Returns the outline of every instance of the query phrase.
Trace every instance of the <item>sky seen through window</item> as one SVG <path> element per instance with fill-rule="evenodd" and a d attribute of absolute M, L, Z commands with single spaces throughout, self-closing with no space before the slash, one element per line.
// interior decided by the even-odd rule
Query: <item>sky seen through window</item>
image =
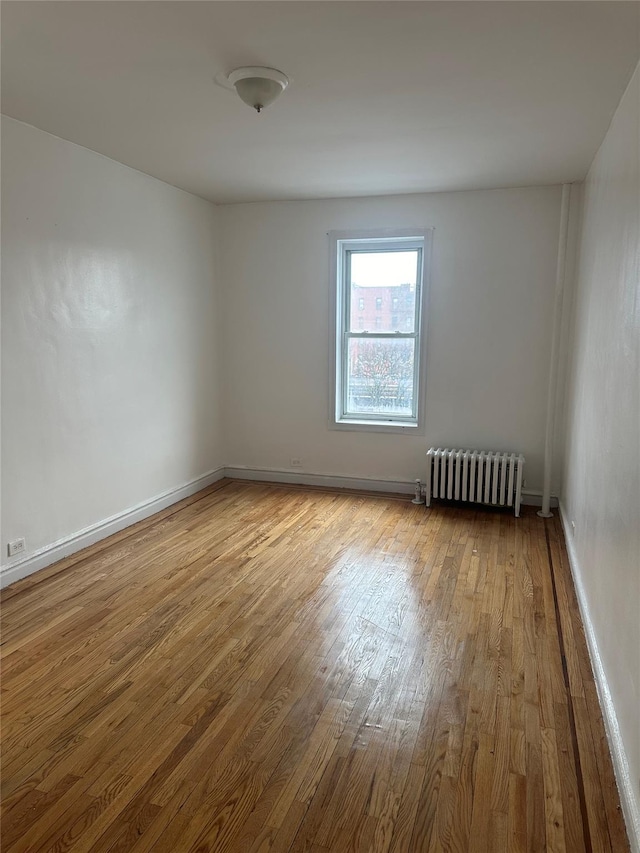
<path fill-rule="evenodd" d="M 405 252 L 390 252 L 352 253 L 351 258 L 351 280 L 352 286 L 363 287 L 396 287 L 406 283 L 415 284 L 416 280 L 417 256 L 417 251 L 407 251 Z"/>

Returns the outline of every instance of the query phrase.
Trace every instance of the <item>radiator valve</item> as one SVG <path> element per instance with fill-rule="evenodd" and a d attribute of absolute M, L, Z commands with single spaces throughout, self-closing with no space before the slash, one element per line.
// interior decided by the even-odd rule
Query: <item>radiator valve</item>
<path fill-rule="evenodd" d="M 414 504 L 423 504 L 424 500 L 422 496 L 422 485 L 420 479 L 415 479 L 415 496 L 412 502 Z"/>

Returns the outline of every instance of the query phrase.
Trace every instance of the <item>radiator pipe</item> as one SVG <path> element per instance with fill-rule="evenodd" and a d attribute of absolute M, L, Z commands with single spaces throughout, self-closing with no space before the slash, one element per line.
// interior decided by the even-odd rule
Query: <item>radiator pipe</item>
<path fill-rule="evenodd" d="M 555 427 L 555 417 L 558 371 L 558 351 L 559 353 L 563 294 L 565 282 L 566 258 L 567 249 L 571 184 L 562 185 L 561 208 L 553 319 L 553 327 L 550 362 L 545 439 L 542 508 L 537 514 L 543 518 L 549 518 L 553 516 L 550 510 L 551 490 L 551 481 Z"/>

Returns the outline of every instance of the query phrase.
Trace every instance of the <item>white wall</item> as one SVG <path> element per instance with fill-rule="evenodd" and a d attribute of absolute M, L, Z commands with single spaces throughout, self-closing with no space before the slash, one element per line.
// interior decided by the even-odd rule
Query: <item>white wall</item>
<path fill-rule="evenodd" d="M 425 475 L 425 451 L 431 445 L 521 450 L 527 457 L 527 488 L 541 490 L 553 299 L 559 228 L 560 187 L 548 187 L 358 199 L 245 204 L 220 208 L 223 246 L 225 402 L 228 465 L 287 470 L 291 457 L 301 457 L 304 471 L 385 480 L 411 480 Z M 329 426 L 329 267 L 328 230 L 434 226 L 427 368 L 426 436 L 330 431 Z"/>
<path fill-rule="evenodd" d="M 28 555 L 223 465 L 217 364 L 218 328 L 215 243 L 216 211 L 211 204 L 87 150 L 5 117 L 2 126 L 2 563 L 8 565 L 6 542 L 25 536 Z"/>
<path fill-rule="evenodd" d="M 565 529 L 608 724 L 628 826 L 635 832 L 635 850 L 640 850 L 640 554 L 640 65 L 617 111 L 607 135 L 593 163 L 586 182 L 574 312 L 573 356 L 568 374 L 565 463 L 562 503 Z"/>

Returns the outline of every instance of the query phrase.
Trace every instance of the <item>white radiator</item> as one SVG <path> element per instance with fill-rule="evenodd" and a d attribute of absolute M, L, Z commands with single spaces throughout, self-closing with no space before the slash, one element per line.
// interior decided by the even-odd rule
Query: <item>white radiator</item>
<path fill-rule="evenodd" d="M 513 506 L 517 517 L 520 513 L 522 479 L 525 460 L 523 455 L 514 453 L 431 448 L 427 454 L 427 464 L 426 505 L 429 506 L 432 498 L 474 502 L 499 506 Z"/>

